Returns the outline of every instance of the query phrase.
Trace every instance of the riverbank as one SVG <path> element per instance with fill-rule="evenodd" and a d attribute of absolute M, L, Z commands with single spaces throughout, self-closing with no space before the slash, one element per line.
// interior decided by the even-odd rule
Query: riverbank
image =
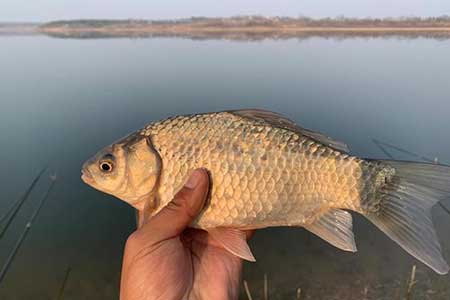
<path fill-rule="evenodd" d="M 40 24 L 34 23 L 0 23 L 0 35 L 27 35 L 38 34 L 39 32 L 39 28 Z"/>
<path fill-rule="evenodd" d="M 286 18 L 278 17 L 270 18 L 262 17 L 234 17 L 230 18 L 195 18 L 175 20 L 148 21 L 144 20 L 79 20 L 50 22 L 39 26 L 38 32 L 57 37 L 75 38 L 106 37 L 146 37 L 165 36 L 170 37 L 174 36 L 190 38 L 223 38 L 230 39 L 289 38 L 318 35 L 341 36 L 369 36 L 390 35 L 413 36 L 450 37 L 450 18 L 446 17 L 421 19 L 420 18 L 384 19 L 347 19 L 343 18 L 337 19 Z"/>

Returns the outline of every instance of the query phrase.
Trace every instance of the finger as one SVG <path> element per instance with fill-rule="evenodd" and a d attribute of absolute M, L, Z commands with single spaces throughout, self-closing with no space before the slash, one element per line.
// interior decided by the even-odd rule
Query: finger
<path fill-rule="evenodd" d="M 255 230 L 247 230 L 245 231 L 246 235 L 246 239 L 249 240 L 252 238 L 255 232 Z"/>
<path fill-rule="evenodd" d="M 150 239 L 154 243 L 177 236 L 182 233 L 185 228 L 194 220 L 203 207 L 208 194 L 209 184 L 209 176 L 205 169 L 196 169 L 191 175 L 181 190 L 177 193 L 172 201 L 146 223 L 142 227 L 139 231 L 146 239 Z"/>
<path fill-rule="evenodd" d="M 137 229 L 141 228 L 144 223 L 145 217 L 144 219 L 145 215 L 144 217 L 144 211 L 142 210 L 136 210 L 136 223 Z"/>
<path fill-rule="evenodd" d="M 211 236 L 207 231 L 199 229 L 190 228 L 185 230 L 184 229 L 182 237 L 184 242 L 188 243 L 188 244 L 194 240 L 195 241 L 200 243 L 217 247 L 222 247 L 220 243 L 219 243 L 213 238 Z M 246 241 L 250 240 L 253 236 L 255 232 L 255 230 L 243 230 L 246 236 Z"/>

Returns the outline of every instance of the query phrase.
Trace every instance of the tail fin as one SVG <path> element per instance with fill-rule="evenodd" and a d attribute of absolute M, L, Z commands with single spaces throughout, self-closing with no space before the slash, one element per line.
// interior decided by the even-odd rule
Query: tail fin
<path fill-rule="evenodd" d="M 431 218 L 431 209 L 438 201 L 450 198 L 450 167 L 446 166 L 421 163 L 385 160 L 380 162 L 395 168 L 395 176 L 381 189 L 382 199 L 379 211 L 365 216 L 381 230 L 410 254 L 440 274 L 446 274 L 449 270 L 449 266 L 442 256 L 441 249 Z"/>

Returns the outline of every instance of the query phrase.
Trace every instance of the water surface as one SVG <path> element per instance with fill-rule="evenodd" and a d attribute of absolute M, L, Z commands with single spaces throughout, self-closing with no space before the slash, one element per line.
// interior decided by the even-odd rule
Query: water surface
<path fill-rule="evenodd" d="M 63 299 L 117 299 L 122 250 L 127 237 L 134 229 L 134 211 L 126 205 L 83 184 L 80 179 L 81 163 L 100 148 L 151 121 L 177 114 L 255 107 L 279 111 L 305 127 L 321 131 L 348 144 L 353 154 L 365 157 L 386 158 L 370 139 L 376 138 L 444 162 L 450 162 L 450 119 L 449 40 L 376 38 L 332 39 L 319 37 L 302 40 L 227 41 L 223 40 L 200 41 L 184 39 L 102 39 L 82 40 L 56 39 L 42 36 L 20 37 L 2 36 L 0 40 L 0 108 L 1 164 L 0 214 L 19 197 L 41 168 L 48 163 L 58 174 L 58 183 L 34 224 L 0 287 L 0 299 L 56 299 L 67 269 L 71 268 Z M 438 276 L 408 255 L 363 218 L 355 216 L 354 228 L 359 252 L 355 254 L 342 252 L 302 229 L 273 228 L 259 231 L 250 243 L 258 262 L 245 265 L 244 275 L 256 300 L 262 297 L 263 275 L 268 274 L 270 299 L 294 299 L 297 287 L 302 288 L 302 299 L 399 299 L 404 295 L 406 281 L 413 263 L 418 265 L 416 292 L 417 299 L 448 299 L 450 292 L 450 276 Z M 46 178 L 32 194 L 0 245 L 0 263 L 4 261 L 49 183 Z M 446 259 L 450 261 L 450 244 L 447 233 L 450 228 L 450 217 L 437 207 L 433 212 Z M 412 159 L 400 153 L 392 153 L 400 159 Z"/>

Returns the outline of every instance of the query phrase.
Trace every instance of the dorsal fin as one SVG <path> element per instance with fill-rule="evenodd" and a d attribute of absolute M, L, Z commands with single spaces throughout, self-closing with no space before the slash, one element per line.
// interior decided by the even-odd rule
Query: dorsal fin
<path fill-rule="evenodd" d="M 248 109 L 244 110 L 240 110 L 228 111 L 231 113 L 243 117 L 250 119 L 263 121 L 273 126 L 286 129 L 295 132 L 312 139 L 324 145 L 345 153 L 349 152 L 347 145 L 342 142 L 334 140 L 324 134 L 307 129 L 301 127 L 291 120 L 277 113 L 269 111 L 257 109 Z"/>

